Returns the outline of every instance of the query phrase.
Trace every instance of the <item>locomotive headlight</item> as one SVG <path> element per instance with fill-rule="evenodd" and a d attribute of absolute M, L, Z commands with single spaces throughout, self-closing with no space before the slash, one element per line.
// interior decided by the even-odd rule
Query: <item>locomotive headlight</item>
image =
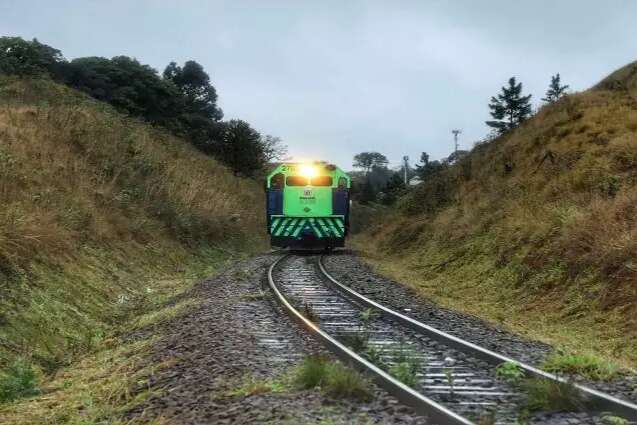
<path fill-rule="evenodd" d="M 309 178 L 316 176 L 318 173 L 318 171 L 316 167 L 312 165 L 306 164 L 302 164 L 300 167 L 299 171 L 302 176 Z"/>

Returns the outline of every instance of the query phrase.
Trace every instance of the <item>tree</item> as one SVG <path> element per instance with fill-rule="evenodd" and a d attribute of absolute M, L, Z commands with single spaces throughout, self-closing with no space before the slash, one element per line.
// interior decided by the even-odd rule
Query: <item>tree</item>
<path fill-rule="evenodd" d="M 370 180 L 366 177 L 363 182 L 360 192 L 360 195 L 358 196 L 360 204 L 367 204 L 375 201 L 377 197 L 377 193 L 374 188 Z"/>
<path fill-rule="evenodd" d="M 0 73 L 3 74 L 25 76 L 38 76 L 43 75 L 56 76 L 65 60 L 60 51 L 49 46 L 41 43 L 35 38 L 31 41 L 27 41 L 19 37 L 0 37 Z"/>
<path fill-rule="evenodd" d="M 60 51 L 36 41 L 26 41 L 18 37 L 0 37 L 0 73 L 24 76 L 36 76 L 49 75 L 101 101 L 107 102 L 123 113 L 142 118 L 150 123 L 164 127 L 175 135 L 184 137 L 204 153 L 215 156 L 230 167 L 234 172 L 252 176 L 268 162 L 281 159 L 287 154 L 287 148 L 279 138 L 268 135 L 263 137 L 245 121 L 237 120 L 222 123 L 223 113 L 217 104 L 217 93 L 203 67 L 195 61 L 186 61 L 182 68 L 172 61 L 160 76 L 155 69 L 127 56 L 117 56 L 110 59 L 101 57 L 82 57 L 67 63 Z"/>
<path fill-rule="evenodd" d="M 363 152 L 354 156 L 354 161 L 353 166 L 358 168 L 362 168 L 366 173 L 369 173 L 373 167 L 384 167 L 388 164 L 388 160 L 384 155 L 377 152 Z"/>
<path fill-rule="evenodd" d="M 531 113 L 531 105 L 530 103 L 531 95 L 522 96 L 522 83 L 516 83 L 515 77 L 511 77 L 508 82 L 508 87 L 502 87 L 502 93 L 492 97 L 489 105 L 490 113 L 494 120 L 490 121 L 485 121 L 487 125 L 496 129 L 499 134 L 503 134 L 515 128 L 526 119 Z"/>
<path fill-rule="evenodd" d="M 566 94 L 566 91 L 569 87 L 569 85 L 562 86 L 560 79 L 561 78 L 559 72 L 557 74 L 551 77 L 551 82 L 545 96 L 542 100 L 549 103 L 553 103 Z"/>
<path fill-rule="evenodd" d="M 421 153 L 420 163 L 415 165 L 416 170 L 416 174 L 421 178 L 421 180 L 425 181 L 432 176 L 437 174 L 448 167 L 449 162 L 442 162 L 437 160 L 431 161 L 429 155 L 425 152 Z"/>
<path fill-rule="evenodd" d="M 163 80 L 174 85 L 181 94 L 180 98 L 181 106 L 178 119 L 183 134 L 202 151 L 209 152 L 212 144 L 216 139 L 219 127 L 217 123 L 223 118 L 223 112 L 217 105 L 218 96 L 215 89 L 210 82 L 210 78 L 201 65 L 194 61 L 186 61 L 182 69 L 174 62 L 170 63 L 163 72 Z"/>
<path fill-rule="evenodd" d="M 179 126 L 177 119 L 180 113 L 182 105 L 179 92 L 173 84 L 163 81 L 152 67 L 139 63 L 136 59 L 125 56 L 118 56 L 111 59 L 100 57 L 87 57 L 75 59 L 69 63 L 65 73 L 65 82 L 72 87 L 80 90 L 99 100 L 108 102 L 121 111 L 131 115 L 144 118 L 148 122 L 161 125 L 178 134 Z"/>
<path fill-rule="evenodd" d="M 381 201 L 383 204 L 390 205 L 394 203 L 398 198 L 406 193 L 406 187 L 403 176 L 402 172 L 396 172 L 389 178 L 383 191 L 384 196 L 382 197 Z"/>
<path fill-rule="evenodd" d="M 425 152 L 422 152 L 421 154 L 419 163 L 415 163 L 415 170 L 416 174 L 422 177 L 424 170 L 428 167 L 429 163 L 429 154 Z"/>
<path fill-rule="evenodd" d="M 263 148 L 261 141 L 261 135 L 246 122 L 241 120 L 232 120 L 223 124 L 223 128 L 220 140 L 216 144 L 215 154 L 218 158 L 232 169 L 235 174 L 243 174 L 248 176 L 252 176 L 258 171 L 262 169 L 266 163 Z"/>
<path fill-rule="evenodd" d="M 186 113 L 192 113 L 205 116 L 213 121 L 220 121 L 223 117 L 223 112 L 216 104 L 218 96 L 215 89 L 210 82 L 210 78 L 201 65 L 194 61 L 190 60 L 185 63 L 183 68 L 179 67 L 175 62 L 171 62 L 164 71 L 163 76 L 164 79 L 172 82 L 182 93 L 185 98 L 185 103 Z"/>
<path fill-rule="evenodd" d="M 287 156 L 288 150 L 287 145 L 284 145 L 279 137 L 275 137 L 270 135 L 266 135 L 266 136 L 262 138 L 261 143 L 264 155 L 265 162 L 272 162 L 282 160 Z"/>

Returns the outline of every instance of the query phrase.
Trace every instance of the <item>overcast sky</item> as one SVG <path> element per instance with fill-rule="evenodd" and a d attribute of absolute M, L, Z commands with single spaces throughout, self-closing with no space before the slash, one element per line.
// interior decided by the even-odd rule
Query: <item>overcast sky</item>
<path fill-rule="evenodd" d="M 623 0 L 527 1 L 526 5 L 513 1 L 300 1 L 149 1 L 63 1 L 0 0 L 0 34 L 36 38 L 61 50 L 67 59 L 83 56 L 129 55 L 162 71 L 170 61 L 183 62 L 192 58 L 202 64 L 211 77 L 226 118 L 244 118 L 262 133 L 280 136 L 296 158 L 327 159 L 349 168 L 353 154 L 372 149 L 386 154 L 395 166 L 405 154 L 416 160 L 424 150 L 434 158 L 446 157 L 453 148 L 451 129 L 462 128 L 461 148 L 469 148 L 487 134 L 488 100 L 515 74 L 538 105 L 552 74 L 559 72 L 573 90 L 585 90 L 613 70 L 637 58 L 637 1 Z"/>

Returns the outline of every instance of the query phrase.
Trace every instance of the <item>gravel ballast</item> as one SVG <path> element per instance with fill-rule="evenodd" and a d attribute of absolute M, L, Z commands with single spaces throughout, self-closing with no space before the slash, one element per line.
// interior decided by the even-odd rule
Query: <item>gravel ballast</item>
<path fill-rule="evenodd" d="M 378 302 L 436 328 L 481 346 L 531 365 L 538 365 L 555 350 L 550 345 L 523 337 L 477 317 L 438 306 L 414 290 L 391 279 L 376 273 L 351 250 L 341 250 L 324 257 L 324 264 L 328 272 L 336 279 L 360 293 Z M 618 374 L 617 378 L 607 382 L 592 381 L 576 377 L 577 382 L 637 404 L 637 375 L 625 371 Z"/>
<path fill-rule="evenodd" d="M 333 400 L 317 390 L 300 390 L 288 384 L 282 390 L 251 395 L 236 394 L 249 381 L 283 380 L 306 355 L 322 352 L 322 348 L 275 304 L 269 291 L 262 292 L 268 266 L 277 258 L 278 254 L 265 254 L 233 265 L 218 275 L 200 282 L 185 297 L 195 300 L 195 306 L 184 313 L 154 328 L 151 333 L 161 336 L 151 349 L 149 361 L 162 366 L 152 376 L 148 385 L 142 389 L 151 389 L 153 395 L 144 402 L 127 413 L 129 419 L 145 421 L 160 418 L 176 424 L 242 424 L 261 423 L 284 424 L 312 424 L 321 422 L 339 424 L 427 424 L 426 420 L 418 416 L 408 407 L 400 404 L 383 390 L 371 384 L 373 397 L 371 401 Z"/>

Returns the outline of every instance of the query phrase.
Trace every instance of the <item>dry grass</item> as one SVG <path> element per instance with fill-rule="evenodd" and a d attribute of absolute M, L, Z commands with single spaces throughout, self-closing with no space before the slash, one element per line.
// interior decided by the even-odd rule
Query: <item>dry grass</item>
<path fill-rule="evenodd" d="M 19 107 L 12 105 L 0 107 L 0 198 L 2 203 L 0 233 L 0 268 L 10 269 L 27 265 L 36 255 L 52 256 L 68 252 L 87 242 L 105 243 L 132 240 L 143 243 L 162 237 L 175 238 L 188 243 L 241 239 L 245 230 L 260 227 L 261 219 L 258 208 L 262 198 L 253 182 L 238 179 L 213 160 L 203 155 L 184 142 L 122 117 L 84 99 L 87 105 L 74 106 L 54 104 Z M 0 101 L 16 90 L 30 83 L 4 79 L 0 85 Z M 68 96 L 82 98 L 69 90 Z"/>
<path fill-rule="evenodd" d="M 51 373 L 79 356 L 99 348 L 101 341 L 119 328 L 120 324 L 159 305 L 167 298 L 183 290 L 197 277 L 230 256 L 257 250 L 264 246 L 261 189 L 252 181 L 234 177 L 227 169 L 181 140 L 114 112 L 110 107 L 50 81 L 0 77 L 0 370 L 17 357 L 30 358 L 41 370 Z"/>
<path fill-rule="evenodd" d="M 477 146 L 469 156 L 451 169 L 445 180 L 453 194 L 452 201 L 427 213 L 419 205 L 431 205 L 427 188 L 418 188 L 403 203 L 403 208 L 413 213 L 391 218 L 387 224 L 373 228 L 359 240 L 358 246 L 367 250 L 373 263 L 402 280 L 408 280 L 427 295 L 449 305 L 522 329 L 551 342 L 563 343 L 580 351 L 591 350 L 634 367 L 637 363 L 637 206 L 637 86 L 632 65 L 608 78 L 621 82 L 600 84 L 596 89 L 566 97 L 555 104 L 543 107 L 537 115 L 511 134 Z M 378 251 L 370 250 L 376 244 Z"/>
<path fill-rule="evenodd" d="M 116 339 L 106 340 L 95 353 L 85 357 L 71 368 L 64 369 L 44 380 L 41 396 L 20 400 L 0 406 L 0 421 L 6 425 L 57 424 L 81 425 L 92 424 L 127 424 L 132 422 L 123 418 L 123 414 L 127 409 L 140 403 L 152 395 L 148 382 L 149 378 L 159 369 L 167 364 L 149 364 L 146 359 L 149 348 L 153 342 L 152 338 L 141 341 L 125 343 Z M 147 423 L 158 425 L 168 422 L 158 419 Z M 146 322 L 152 319 L 143 318 Z"/>

